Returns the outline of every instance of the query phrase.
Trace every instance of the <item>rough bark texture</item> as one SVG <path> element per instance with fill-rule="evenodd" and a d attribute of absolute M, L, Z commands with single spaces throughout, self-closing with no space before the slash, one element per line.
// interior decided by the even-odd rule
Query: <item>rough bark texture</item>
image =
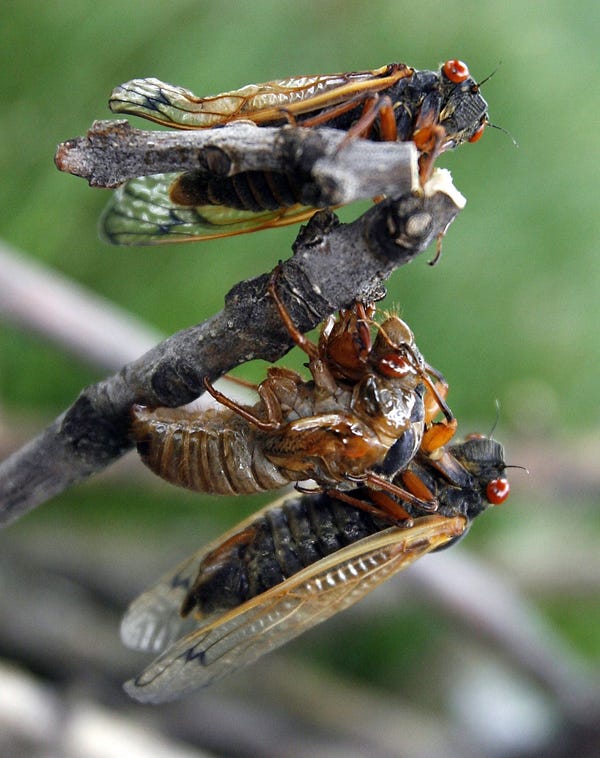
<path fill-rule="evenodd" d="M 214 380 L 241 363 L 258 358 L 274 362 L 288 350 L 292 343 L 267 292 L 268 273 L 236 285 L 225 297 L 225 308 L 208 321 L 177 333 L 103 381 L 84 389 L 73 405 L 30 443 L 0 464 L 0 523 L 7 523 L 76 482 L 106 467 L 132 446 L 129 436 L 130 408 L 134 403 L 175 407 L 188 403 L 202 393 L 204 376 Z M 397 267 L 407 263 L 443 234 L 462 206 L 453 186 L 412 194 L 406 191 L 406 173 L 400 176 L 400 199 L 388 199 L 376 205 L 351 224 L 340 224 L 333 212 L 321 211 L 301 230 L 294 245 L 294 256 L 280 266 L 277 287 L 296 324 L 303 333 L 313 328 L 328 315 L 356 300 L 378 300 L 385 294 L 383 283 Z M 273 131 L 291 134 L 297 160 L 306 165 L 323 157 L 312 141 L 304 142 L 311 130 L 286 129 Z M 213 130 L 220 135 L 229 132 L 235 146 L 240 127 L 233 130 Z M 358 154 L 363 146 L 368 152 L 373 143 L 357 141 Z M 359 174 L 371 160 L 363 157 L 358 162 Z M 349 162 L 338 160 L 343 172 L 352 171 Z M 104 156 L 104 162 L 118 161 L 113 151 Z M 328 156 L 334 165 L 345 149 Z M 373 185 L 377 194 L 385 190 L 386 179 L 382 185 Z M 272 131 L 249 127 L 254 134 Z"/>

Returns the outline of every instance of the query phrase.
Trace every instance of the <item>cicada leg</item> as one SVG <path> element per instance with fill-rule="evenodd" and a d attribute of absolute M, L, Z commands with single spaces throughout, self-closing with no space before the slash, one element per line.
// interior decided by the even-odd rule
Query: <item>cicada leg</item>
<path fill-rule="evenodd" d="M 419 158 L 419 173 L 422 187 L 431 176 L 434 163 L 441 152 L 441 147 L 446 136 L 446 130 L 438 123 L 439 113 L 436 108 L 430 108 L 426 110 L 424 108 L 417 119 L 413 136 L 413 140 L 417 148 L 421 154 Z"/>
<path fill-rule="evenodd" d="M 204 386 L 214 399 L 237 414 L 262 431 L 277 431 L 282 427 L 283 422 L 280 403 L 276 395 L 266 380 L 259 385 L 257 389 L 265 408 L 267 419 L 265 420 L 259 417 L 250 409 L 238 403 L 215 388 L 206 376 L 204 379 Z"/>
<path fill-rule="evenodd" d="M 238 385 L 238 386 L 258 392 L 259 385 L 255 383 L 245 379 L 226 373 L 223 378 L 227 379 L 228 381 Z"/>
<path fill-rule="evenodd" d="M 449 442 L 456 432 L 457 426 L 457 422 L 455 418 L 451 421 L 433 422 L 425 430 L 421 444 L 420 449 L 423 453 L 430 454 L 441 448 Z"/>
<path fill-rule="evenodd" d="M 375 94 L 366 99 L 362 114 L 358 121 L 350 128 L 341 145 L 342 146 L 356 137 L 369 138 L 372 127 L 379 118 L 380 132 L 381 141 L 396 141 L 398 138 L 397 123 L 395 118 L 392 101 L 389 96 L 382 96 Z"/>
<path fill-rule="evenodd" d="M 378 97 L 375 95 L 369 95 L 365 93 L 357 93 L 352 97 L 347 99 L 343 102 L 333 106 L 326 108 L 316 115 L 301 121 L 300 124 L 303 127 L 314 127 L 329 123 L 330 121 L 343 115 L 357 107 L 362 102 L 368 101 Z M 358 132 L 353 136 L 360 136 Z M 345 137 L 343 143 L 346 141 Z"/>
<path fill-rule="evenodd" d="M 294 343 L 308 355 L 311 360 L 317 358 L 319 352 L 317 346 L 298 330 L 285 306 L 279 296 L 276 289 L 275 283 L 279 273 L 279 266 L 272 272 L 268 286 L 268 291 L 276 306 L 281 319 Z"/>
<path fill-rule="evenodd" d="M 378 518 L 392 518 L 394 522 L 400 523 L 404 526 L 412 526 L 413 520 L 409 513 L 397 502 L 382 491 L 369 490 L 369 495 L 370 501 L 364 500 L 344 491 L 334 490 L 327 490 L 326 494 L 351 505 Z"/>
<path fill-rule="evenodd" d="M 448 384 L 440 373 L 427 364 L 426 371 L 436 377 L 437 381 L 428 383 L 425 398 L 425 429 L 422 441 L 419 450 L 429 454 L 441 448 L 451 440 L 457 430 L 457 421 L 445 402 L 448 391 Z M 439 411 L 443 412 L 446 417 L 444 421 L 438 422 L 432 421 Z"/>
<path fill-rule="evenodd" d="M 435 512 L 438 507 L 438 503 L 434 496 L 428 491 L 430 498 L 422 498 L 414 494 L 409 490 L 390 482 L 383 477 L 370 471 L 366 475 L 364 480 L 367 486 L 372 489 L 393 495 L 401 499 L 411 503 L 425 512 Z"/>
<path fill-rule="evenodd" d="M 327 356 L 322 354 L 322 342 L 317 346 L 298 330 L 285 306 L 276 291 L 275 282 L 280 268 L 276 268 L 272 274 L 268 287 L 268 291 L 273 299 L 277 308 L 282 321 L 294 343 L 308 355 L 309 359 L 308 366 L 316 386 L 331 394 L 336 394 L 338 386 L 334 376 L 328 365 Z M 330 333 L 335 323 L 328 318 L 323 328 L 326 335 Z"/>

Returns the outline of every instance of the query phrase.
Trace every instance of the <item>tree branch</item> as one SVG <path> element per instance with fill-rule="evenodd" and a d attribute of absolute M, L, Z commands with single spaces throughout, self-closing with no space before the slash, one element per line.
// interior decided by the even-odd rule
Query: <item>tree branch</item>
<path fill-rule="evenodd" d="M 242 122 L 221 128 L 186 132 L 178 131 L 146 131 L 132 128 L 127 121 L 95 121 L 86 136 L 73 138 L 59 145 L 55 156 L 56 166 L 61 170 L 87 179 L 90 186 L 113 188 L 129 179 L 154 174 L 198 170 L 212 176 L 226 177 L 245 171 L 269 171 L 292 174 L 304 182 L 301 191 L 303 203 L 317 207 L 335 206 L 380 195 L 398 197 L 418 188 L 417 151 L 413 142 L 377 142 L 359 139 L 347 140 L 347 134 L 337 129 L 325 128 L 314 129 L 290 127 L 270 128 Z"/>
<path fill-rule="evenodd" d="M 204 323 L 175 334 L 114 375 L 84 390 L 72 406 L 31 442 L 0 464 L 0 523 L 8 523 L 74 483 L 106 467 L 132 446 L 129 436 L 130 410 L 133 403 L 175 407 L 188 403 L 202 393 L 204 376 L 214 380 L 242 362 L 258 358 L 273 362 L 291 347 L 290 339 L 267 292 L 268 273 L 235 286 L 226 297 L 224 310 Z M 435 239 L 442 236 L 465 202 L 450 181 L 448 172 L 439 169 L 419 195 L 408 194 L 380 202 L 351 224 L 340 224 L 332 212 L 319 212 L 300 233 L 294 245 L 294 256 L 280 267 L 278 287 L 296 325 L 305 333 L 331 313 L 359 298 L 366 301 L 380 299 L 384 293 L 383 282 L 396 268 L 411 261 Z M 358 163 L 361 171 L 366 168 L 363 158 Z M 345 150 L 331 157 L 334 162 Z M 360 140 L 362 146 L 373 144 Z"/>

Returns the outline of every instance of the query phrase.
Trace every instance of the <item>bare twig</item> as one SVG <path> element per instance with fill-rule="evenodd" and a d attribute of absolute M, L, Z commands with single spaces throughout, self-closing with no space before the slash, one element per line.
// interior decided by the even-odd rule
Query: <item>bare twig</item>
<path fill-rule="evenodd" d="M 267 275 L 237 285 L 227 296 L 224 310 L 208 321 L 174 335 L 113 376 L 84 390 L 74 404 L 39 436 L 0 465 L 0 520 L 6 524 L 65 488 L 105 467 L 129 449 L 129 410 L 135 402 L 173 407 L 186 404 L 202 393 L 204 376 L 214 379 L 243 362 L 259 357 L 273 362 L 291 346 L 289 338 L 266 291 Z M 380 202 L 352 224 L 341 225 L 332 213 L 320 212 L 296 239 L 294 257 L 280 267 L 279 286 L 296 323 L 303 332 L 313 328 L 327 315 L 357 298 L 370 300 L 382 297 L 382 282 L 399 266 L 408 262 L 444 232 L 459 211 L 454 199 L 443 190 L 427 195 Z"/>
<path fill-rule="evenodd" d="M 222 128 L 187 132 L 163 132 L 139 130 L 130 127 L 127 121 L 96 121 L 86 135 L 61 143 L 57 149 L 55 160 L 58 169 L 87 179 L 91 186 L 112 188 L 131 178 L 154 174 L 193 170 L 222 177 L 253 170 L 293 173 L 294 177 L 304 182 L 301 194 L 304 203 L 318 207 L 334 206 L 383 194 L 397 197 L 418 188 L 417 152 L 413 142 L 376 142 L 358 139 L 347 141 L 345 133 L 332 128 L 308 129 L 290 127 L 276 128 L 260 127 L 244 122 Z"/>

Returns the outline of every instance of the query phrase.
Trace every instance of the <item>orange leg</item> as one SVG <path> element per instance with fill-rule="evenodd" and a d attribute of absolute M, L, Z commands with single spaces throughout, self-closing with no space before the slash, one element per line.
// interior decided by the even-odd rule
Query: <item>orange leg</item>
<path fill-rule="evenodd" d="M 339 147 L 342 147 L 350 141 L 358 137 L 368 138 L 375 121 L 379 118 L 380 128 L 380 136 L 383 141 L 396 141 L 398 137 L 396 120 L 391 99 L 387 96 L 374 95 L 366 99 L 362 114 L 358 120 L 348 131 L 346 136 Z"/>
<path fill-rule="evenodd" d="M 450 422 L 439 422 L 431 424 L 425 431 L 423 437 L 420 448 L 421 451 L 427 454 L 430 454 L 446 445 L 455 434 L 457 427 L 457 420 L 454 419 Z"/>
<path fill-rule="evenodd" d="M 427 512 L 435 512 L 438 507 L 438 501 L 434 498 L 425 500 L 415 495 L 408 490 L 394 484 L 372 472 L 368 472 L 365 478 L 365 482 L 370 488 L 386 492 L 412 504 Z"/>
<path fill-rule="evenodd" d="M 367 95 L 363 93 L 359 93 L 346 101 L 328 108 L 324 110 L 316 115 L 301 121 L 299 125 L 303 127 L 314 127 L 326 124 L 333 119 L 338 117 L 352 110 L 366 100 L 370 100 L 378 95 Z"/>
<path fill-rule="evenodd" d="M 267 417 L 266 421 L 260 418 L 248 408 L 240 404 L 223 394 L 213 386 L 206 376 L 203 383 L 206 389 L 217 401 L 263 431 L 276 431 L 280 429 L 283 424 L 279 402 L 270 387 L 264 381 L 258 388 L 258 392 L 265 406 Z"/>
<path fill-rule="evenodd" d="M 437 382 L 427 383 L 427 391 L 425 397 L 425 419 L 426 427 L 421 445 L 420 450 L 429 454 L 445 445 L 455 434 L 457 427 L 457 421 L 449 409 L 445 401 L 448 391 L 448 385 L 439 372 L 427 365 L 426 370 L 438 378 Z M 433 423 L 434 416 L 441 410 L 446 417 L 445 421 Z"/>
<path fill-rule="evenodd" d="M 378 518 L 391 518 L 396 522 L 401 523 L 406 526 L 412 526 L 413 520 L 401 505 L 384 493 L 372 490 L 368 493 L 373 503 L 357 498 L 346 492 L 337 490 L 327 490 L 328 495 L 370 514 Z"/>
<path fill-rule="evenodd" d="M 293 322 L 285 306 L 281 300 L 276 290 L 275 283 L 279 269 L 280 268 L 276 268 L 271 275 L 268 287 L 268 291 L 274 302 L 278 310 L 281 319 L 291 337 L 295 344 L 307 354 L 310 359 L 317 359 L 319 352 L 317 346 L 304 336 L 297 328 Z"/>

